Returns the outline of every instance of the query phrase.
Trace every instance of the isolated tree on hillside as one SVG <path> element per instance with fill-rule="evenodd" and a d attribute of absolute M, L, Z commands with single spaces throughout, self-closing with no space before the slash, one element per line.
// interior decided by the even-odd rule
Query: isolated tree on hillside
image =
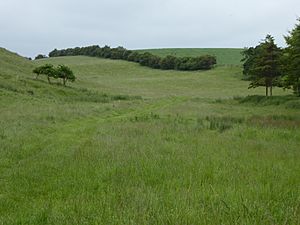
<path fill-rule="evenodd" d="M 36 80 L 39 76 L 40 75 L 42 74 L 42 67 L 36 67 L 33 71 L 33 73 L 37 74 L 36 75 Z"/>
<path fill-rule="evenodd" d="M 46 75 L 49 83 L 51 83 L 50 79 L 51 77 L 57 79 L 57 78 L 61 78 L 63 82 L 63 85 L 66 86 L 66 83 L 68 80 L 73 82 L 76 78 L 72 70 L 68 67 L 64 65 L 59 65 L 59 66 L 55 68 L 54 66 L 50 64 L 45 64 L 47 65 L 40 66 L 35 68 L 32 72 L 36 74 L 36 79 L 37 79 L 39 75 Z"/>
<path fill-rule="evenodd" d="M 57 77 L 62 79 L 63 81 L 63 85 L 66 86 L 66 82 L 69 80 L 73 82 L 74 82 L 76 78 L 75 77 L 73 71 L 67 66 L 63 65 L 59 65 L 57 69 L 56 68 L 56 73 Z"/>
<path fill-rule="evenodd" d="M 293 30 L 289 32 L 289 36 L 286 36 L 285 38 L 287 45 L 283 59 L 284 60 L 284 64 L 283 71 L 284 71 L 286 75 L 284 78 L 284 86 L 288 88 L 292 87 L 296 95 L 300 96 L 300 19 L 299 17 L 298 22 Z"/>
<path fill-rule="evenodd" d="M 41 76 L 42 74 L 47 76 L 47 79 L 49 83 L 51 83 L 50 78 L 51 77 L 56 78 L 56 71 L 52 64 L 45 64 L 47 65 L 40 66 L 34 69 L 33 72 L 34 73 L 36 74 L 36 80 L 40 74 Z"/>
<path fill-rule="evenodd" d="M 266 90 L 266 96 L 269 96 L 269 88 L 271 97 L 272 95 L 272 90 L 274 85 L 276 85 L 277 80 L 281 75 L 281 64 L 282 50 L 275 44 L 274 39 L 271 35 L 267 35 L 263 42 L 254 48 L 247 49 L 243 52 L 244 56 L 244 74 L 248 76 L 251 82 L 248 88 L 255 88 L 259 86 L 265 86 Z"/>

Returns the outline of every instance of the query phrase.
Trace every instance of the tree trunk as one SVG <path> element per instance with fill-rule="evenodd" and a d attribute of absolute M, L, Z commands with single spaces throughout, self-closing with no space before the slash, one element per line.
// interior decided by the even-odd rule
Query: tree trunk
<path fill-rule="evenodd" d="M 66 86 L 66 80 L 67 79 L 63 78 L 63 85 Z"/>
<path fill-rule="evenodd" d="M 266 96 L 268 96 L 268 86 L 266 84 Z"/>
<path fill-rule="evenodd" d="M 47 77 L 49 85 L 51 83 L 50 78 L 48 75 Z"/>
<path fill-rule="evenodd" d="M 271 83 L 270 90 L 270 96 L 272 96 L 272 85 Z"/>

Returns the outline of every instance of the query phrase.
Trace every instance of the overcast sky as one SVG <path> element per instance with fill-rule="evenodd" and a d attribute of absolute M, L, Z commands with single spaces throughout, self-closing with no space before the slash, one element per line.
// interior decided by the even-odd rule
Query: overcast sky
<path fill-rule="evenodd" d="M 180 48 L 193 47 L 199 48 L 222 47 L 242 47 L 255 45 L 269 33 L 275 36 L 277 44 L 284 46 L 284 35 L 293 28 L 300 13 L 300 0 L 294 0 L 0 0 L 0 46 L 26 56 L 34 56 L 39 53 L 47 54 L 55 48 L 63 48 L 96 44 L 100 45 L 123 46 L 129 49 L 146 48 L 157 48 L 176 47 Z"/>

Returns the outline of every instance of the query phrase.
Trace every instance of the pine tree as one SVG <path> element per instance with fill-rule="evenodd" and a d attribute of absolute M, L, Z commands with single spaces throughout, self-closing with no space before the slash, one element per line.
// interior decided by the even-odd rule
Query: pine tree
<path fill-rule="evenodd" d="M 289 36 L 286 36 L 285 39 L 287 44 L 287 48 L 285 49 L 284 60 L 284 69 L 283 69 L 286 75 L 284 78 L 284 83 L 285 87 L 289 88 L 292 87 L 296 95 L 300 96 L 300 19 L 299 17 L 298 22 L 293 30 L 289 32 Z"/>
<path fill-rule="evenodd" d="M 259 45 L 254 48 L 249 48 L 244 51 L 244 74 L 248 76 L 248 77 L 251 82 L 248 88 L 255 88 L 259 86 L 265 86 L 266 90 L 266 96 L 272 96 L 273 87 L 277 85 L 277 81 L 281 74 L 281 62 L 282 50 L 275 44 L 274 39 L 271 35 L 267 35 L 265 39 Z"/>

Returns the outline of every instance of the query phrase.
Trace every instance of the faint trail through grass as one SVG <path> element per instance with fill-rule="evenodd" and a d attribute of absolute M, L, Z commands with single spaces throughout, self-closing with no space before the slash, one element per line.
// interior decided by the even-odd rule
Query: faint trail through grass
<path fill-rule="evenodd" d="M 73 147 L 79 145 L 79 144 L 88 140 L 90 135 L 92 135 L 94 131 L 100 124 L 108 122 L 114 122 L 126 119 L 131 117 L 143 115 L 149 113 L 175 105 L 183 102 L 188 99 L 184 97 L 171 97 L 166 99 L 156 100 L 155 102 L 141 108 L 136 108 L 130 111 L 123 113 L 122 112 L 104 117 L 100 117 L 96 116 L 80 119 L 69 121 L 54 129 L 47 137 L 43 136 L 43 135 L 37 138 L 43 138 L 43 140 L 32 140 L 31 138 L 27 139 L 26 147 L 30 149 L 31 154 L 25 156 L 14 163 L 11 163 L 9 167 L 6 167 L 6 169 L 13 168 L 17 165 L 22 167 L 22 163 L 30 161 L 38 157 L 44 153 L 50 150 L 51 151 L 56 150 L 56 153 L 60 154 L 59 152 Z M 34 145 L 31 143 L 35 143 Z"/>

